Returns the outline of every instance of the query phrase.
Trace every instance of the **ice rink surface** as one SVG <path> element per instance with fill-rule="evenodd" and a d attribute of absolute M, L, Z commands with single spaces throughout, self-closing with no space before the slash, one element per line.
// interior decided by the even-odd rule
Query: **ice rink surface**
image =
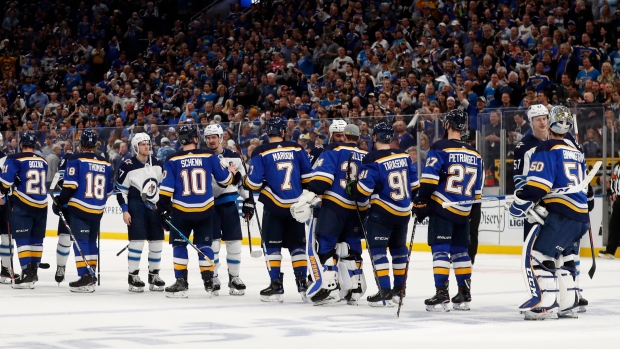
<path fill-rule="evenodd" d="M 219 297 L 208 298 L 200 279 L 195 252 L 190 249 L 189 282 L 189 299 L 169 299 L 157 292 L 131 293 L 127 291 L 127 254 L 114 256 L 128 242 L 115 240 L 102 240 L 101 259 L 101 284 L 92 295 L 70 293 L 67 280 L 58 286 L 54 280 L 56 238 L 46 238 L 43 261 L 52 264 L 49 270 L 39 270 L 39 281 L 33 290 L 14 290 L 8 285 L 0 285 L 0 348 L 143 348 L 150 347 L 173 348 L 205 348 L 209 345 L 216 345 L 220 348 L 283 348 L 294 349 L 314 347 L 325 348 L 391 348 L 395 345 L 416 345 L 420 348 L 588 348 L 598 345 L 615 348 L 620 338 L 620 260 L 597 260 L 597 273 L 592 281 L 586 276 L 592 262 L 588 257 L 582 260 L 584 297 L 591 302 L 587 312 L 574 319 L 549 320 L 536 322 L 525 321 L 516 309 L 527 297 L 520 267 L 520 255 L 478 255 L 472 278 L 472 310 L 468 312 L 428 313 L 422 300 L 434 295 L 431 253 L 413 253 L 406 297 L 399 320 L 395 316 L 396 308 L 370 308 L 363 297 L 358 306 L 349 306 L 343 302 L 328 306 L 314 306 L 302 302 L 296 290 L 288 251 L 283 251 L 285 301 L 281 304 L 260 302 L 259 291 L 269 284 L 263 258 L 250 258 L 248 246 L 243 247 L 241 276 L 247 286 L 245 296 L 228 296 L 226 264 L 219 269 L 222 288 Z M 165 246 L 162 264 L 162 277 L 169 285 L 174 283 L 171 246 Z M 366 296 L 377 292 L 369 262 L 365 262 L 365 271 L 369 287 Z M 68 282 L 78 279 L 72 254 L 67 269 Z M 142 257 L 141 279 L 147 282 L 146 253 Z M 451 297 L 456 293 L 456 283 L 451 275 Z"/>

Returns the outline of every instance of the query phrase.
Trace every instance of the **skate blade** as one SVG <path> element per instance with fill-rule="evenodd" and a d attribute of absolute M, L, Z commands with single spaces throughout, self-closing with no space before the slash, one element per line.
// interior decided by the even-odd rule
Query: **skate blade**
<path fill-rule="evenodd" d="M 469 302 L 464 302 L 462 303 L 453 303 L 453 310 L 460 311 L 469 311 L 470 309 Z"/>
<path fill-rule="evenodd" d="M 57 278 L 55 280 L 60 286 L 60 282 L 61 284 L 64 280 L 64 278 L 61 279 Z"/>
<path fill-rule="evenodd" d="M 307 295 L 305 291 L 301 292 L 299 292 L 299 293 L 301 297 L 303 302 L 307 303 L 311 303 L 311 302 Z"/>
<path fill-rule="evenodd" d="M 238 296 L 243 296 L 245 294 L 245 290 L 244 289 L 240 289 L 230 288 L 229 291 L 229 295 Z"/>
<path fill-rule="evenodd" d="M 347 305 L 356 306 L 358 306 L 359 305 L 357 300 L 348 300 L 347 303 Z"/>
<path fill-rule="evenodd" d="M 178 292 L 166 292 L 166 297 L 169 298 L 188 298 L 187 291 L 182 291 Z"/>
<path fill-rule="evenodd" d="M 161 292 L 165 290 L 165 286 L 157 286 L 153 284 L 151 284 L 150 283 L 149 288 L 150 291 Z"/>
<path fill-rule="evenodd" d="M 89 286 L 74 287 L 70 287 L 70 291 L 74 293 L 91 293 L 95 292 L 95 286 L 93 285 L 87 285 Z"/>
<path fill-rule="evenodd" d="M 129 292 L 140 293 L 144 292 L 144 287 L 138 287 L 130 285 L 128 287 Z"/>
<path fill-rule="evenodd" d="M 339 297 L 335 297 L 330 295 L 326 298 L 322 300 L 314 302 L 313 303 L 314 306 L 319 306 L 328 305 L 336 303 L 340 301 L 340 299 Z"/>
<path fill-rule="evenodd" d="M 384 305 L 382 301 L 376 302 L 368 302 L 368 305 L 372 307 L 386 307 L 390 308 L 395 306 L 393 302 L 390 300 L 386 300 Z"/>
<path fill-rule="evenodd" d="M 0 277 L 0 284 L 10 284 L 12 283 L 12 279 L 9 277 Z"/>
<path fill-rule="evenodd" d="M 261 301 L 266 302 L 283 302 L 283 294 L 277 294 L 275 295 L 265 296 L 261 295 Z"/>
<path fill-rule="evenodd" d="M 577 312 L 580 313 L 585 313 L 586 311 L 586 306 L 579 306 Z"/>
<path fill-rule="evenodd" d="M 571 318 L 576 319 L 578 318 L 578 314 L 574 311 L 572 309 L 570 310 L 560 311 L 558 314 L 558 318 Z"/>
<path fill-rule="evenodd" d="M 13 285 L 12 286 L 13 289 L 34 289 L 34 282 L 26 282 L 28 283 L 23 283 L 17 284 L 17 283 Z"/>
<path fill-rule="evenodd" d="M 546 312 L 540 313 L 529 311 L 525 311 L 524 314 L 524 320 L 531 321 L 539 321 L 551 319 L 552 320 L 557 320 L 558 318 L 558 313 L 554 311 L 555 312 Z"/>
<path fill-rule="evenodd" d="M 443 304 L 432 305 L 428 305 L 426 306 L 426 310 L 430 312 L 449 312 L 450 310 L 447 303 L 441 303 Z"/>

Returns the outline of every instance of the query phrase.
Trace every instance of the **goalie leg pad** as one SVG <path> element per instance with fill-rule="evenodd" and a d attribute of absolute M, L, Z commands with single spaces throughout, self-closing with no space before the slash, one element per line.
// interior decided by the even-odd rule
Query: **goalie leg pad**
<path fill-rule="evenodd" d="M 575 311 L 579 304 L 578 288 L 575 281 L 576 269 L 573 255 L 561 256 L 556 262 L 557 266 L 561 266 L 558 270 L 558 282 L 560 290 L 558 302 L 559 306 L 559 317 L 564 318 L 577 318 L 577 314 Z"/>
<path fill-rule="evenodd" d="M 334 250 L 330 253 L 325 255 L 320 255 L 319 261 L 321 262 L 322 275 L 320 287 L 312 287 L 308 290 L 307 297 L 316 305 L 322 305 L 336 302 L 340 300 L 339 291 L 338 276 L 337 257 Z"/>
<path fill-rule="evenodd" d="M 336 244 L 336 253 L 338 256 L 338 269 L 340 289 L 340 295 L 342 299 L 353 287 L 351 277 L 353 272 L 355 268 L 355 264 L 350 262 L 354 262 L 349 258 L 349 245 L 345 242 L 341 242 Z"/>
<path fill-rule="evenodd" d="M 552 257 L 544 255 L 537 251 L 532 251 L 530 255 L 531 265 L 528 269 L 524 270 L 527 280 L 528 289 L 532 298 L 519 307 L 524 311 L 526 321 L 527 320 L 557 319 L 558 305 L 557 301 L 559 294 L 558 281 L 556 275 L 556 270 L 555 261 Z"/>

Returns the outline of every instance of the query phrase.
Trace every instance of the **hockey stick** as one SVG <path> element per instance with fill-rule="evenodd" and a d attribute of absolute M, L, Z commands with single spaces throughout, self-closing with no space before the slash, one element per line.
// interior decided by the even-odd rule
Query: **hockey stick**
<path fill-rule="evenodd" d="M 120 256 L 120 254 L 121 254 L 126 250 L 128 249 L 129 245 L 129 244 L 127 245 L 116 254 L 116 256 Z"/>
<path fill-rule="evenodd" d="M 376 282 L 377 287 L 382 300 L 382 304 L 386 307 L 386 302 L 381 295 L 382 295 L 382 291 L 377 271 L 374 259 L 373 258 L 368 238 L 367 232 L 364 226 L 364 223 L 362 219 L 357 198 L 353 195 L 353 199 L 355 203 L 357 215 L 359 220 L 364 237 L 366 243 L 367 249 L 370 259 L 373 271 L 373 275 Z M 353 151 L 348 160 L 346 177 L 348 183 L 351 179 L 350 177 L 351 173 L 351 166 L 350 166 L 353 155 Z"/>
<path fill-rule="evenodd" d="M 171 228 L 176 231 L 177 235 L 181 236 L 185 241 L 189 245 L 199 254 L 207 261 L 213 265 L 215 265 L 215 263 L 190 241 L 187 237 L 183 235 L 179 229 L 175 227 L 169 219 L 164 219 L 164 222 Z M 146 198 L 146 193 L 142 193 L 142 199 L 146 207 L 155 212 L 157 209 L 156 205 L 150 202 Z"/>
<path fill-rule="evenodd" d="M 100 286 L 100 280 L 101 282 L 100 275 L 100 266 L 101 262 L 100 255 L 100 241 L 101 233 L 100 228 L 97 235 L 97 259 L 97 285 Z"/>
<path fill-rule="evenodd" d="M 592 265 L 588 273 L 589 277 L 592 279 L 594 274 L 596 270 L 596 258 L 594 250 L 593 235 L 591 227 L 588 232 L 589 234 L 590 247 L 592 258 Z M 573 113 L 573 119 L 575 134 L 575 140 L 578 145 L 579 143 L 579 133 L 577 121 L 577 115 Z M 591 171 L 592 172 L 596 173 L 599 167 L 595 167 L 600 161 L 595 164 Z M 592 181 L 590 180 L 585 183 L 590 183 Z M 587 184 L 585 186 L 587 189 Z"/>
<path fill-rule="evenodd" d="M 81 248 L 80 245 L 75 237 L 63 212 L 62 211 L 62 206 L 59 200 L 58 196 L 52 196 L 53 200 L 58 207 L 58 214 L 61 220 L 65 226 L 71 237 L 75 243 L 79 253 L 83 260 L 90 274 L 91 274 L 94 278 L 96 274 L 86 257 Z"/>
<path fill-rule="evenodd" d="M 396 315 L 398 319 L 399 317 L 400 311 L 403 303 L 403 299 L 405 295 L 407 276 L 408 278 L 408 272 L 410 261 L 410 256 L 412 252 L 413 243 L 417 224 L 417 215 L 413 215 L 413 221 L 414 221 L 408 250 L 407 261 L 406 263 L 402 287 L 399 293 L 399 302 L 397 311 Z"/>
<path fill-rule="evenodd" d="M 262 252 L 263 251 L 259 250 L 254 251 L 252 248 L 252 241 L 250 229 L 249 224 L 250 226 L 250 220 L 247 219 L 247 216 L 246 219 L 246 224 L 248 235 L 249 245 L 250 253 L 251 257 L 255 258 L 259 258 L 262 256 Z"/>
<path fill-rule="evenodd" d="M 262 237 L 262 229 L 259 217 L 258 218 L 258 213 L 256 209 L 256 204 L 254 207 L 254 211 L 257 223 L 259 229 L 259 233 L 261 240 L 261 246 L 264 256 L 265 254 L 265 259 L 268 271 L 272 271 L 268 260 L 267 259 L 267 249 L 264 241 Z M 245 173 L 246 177 L 248 174 L 247 168 L 245 162 L 241 158 L 241 162 L 243 166 Z M 252 199 L 254 202 L 254 198 L 252 190 L 248 187 L 247 190 L 248 188 L 249 195 Z M 251 239 L 248 235 L 250 247 L 251 249 Z M 248 232 L 249 230 L 249 220 L 248 222 Z"/>

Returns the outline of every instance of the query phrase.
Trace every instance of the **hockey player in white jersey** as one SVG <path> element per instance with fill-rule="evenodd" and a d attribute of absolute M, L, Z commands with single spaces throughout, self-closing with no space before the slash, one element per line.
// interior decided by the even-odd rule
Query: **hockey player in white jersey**
<path fill-rule="evenodd" d="M 128 250 L 128 289 L 132 292 L 143 292 L 145 285 L 139 276 L 140 261 L 143 248 L 147 239 L 149 252 L 148 257 L 148 275 L 149 291 L 164 291 L 165 282 L 159 276 L 164 235 L 159 216 L 154 208 L 159 199 L 159 186 L 162 180 L 163 166 L 151 153 L 150 137 L 145 133 L 136 133 L 131 141 L 131 146 L 136 155 L 122 163 L 119 168 L 116 187 L 118 191 L 117 200 L 123 212 L 123 219 L 128 228 L 128 237 L 129 241 Z"/>
<path fill-rule="evenodd" d="M 228 269 L 229 279 L 228 286 L 230 295 L 244 295 L 246 287 L 239 275 L 241 258 L 242 232 L 236 200 L 240 195 L 244 200 L 243 213 L 249 220 L 254 212 L 254 199 L 249 197 L 249 193 L 240 185 L 230 185 L 226 187 L 221 187 L 214 178 L 212 184 L 215 207 L 213 218 L 213 240 L 212 247 L 214 254 L 215 269 L 214 274 L 214 288 L 213 295 L 218 295 L 221 285 L 218 275 L 218 271 L 221 264 L 219 254 L 222 242 L 225 241 L 227 254 L 226 258 Z M 245 176 L 245 171 L 239 154 L 230 150 L 222 148 L 223 130 L 219 124 L 207 125 L 204 131 L 205 143 L 219 158 L 226 167 L 230 163 L 234 163 L 242 176 Z"/>

